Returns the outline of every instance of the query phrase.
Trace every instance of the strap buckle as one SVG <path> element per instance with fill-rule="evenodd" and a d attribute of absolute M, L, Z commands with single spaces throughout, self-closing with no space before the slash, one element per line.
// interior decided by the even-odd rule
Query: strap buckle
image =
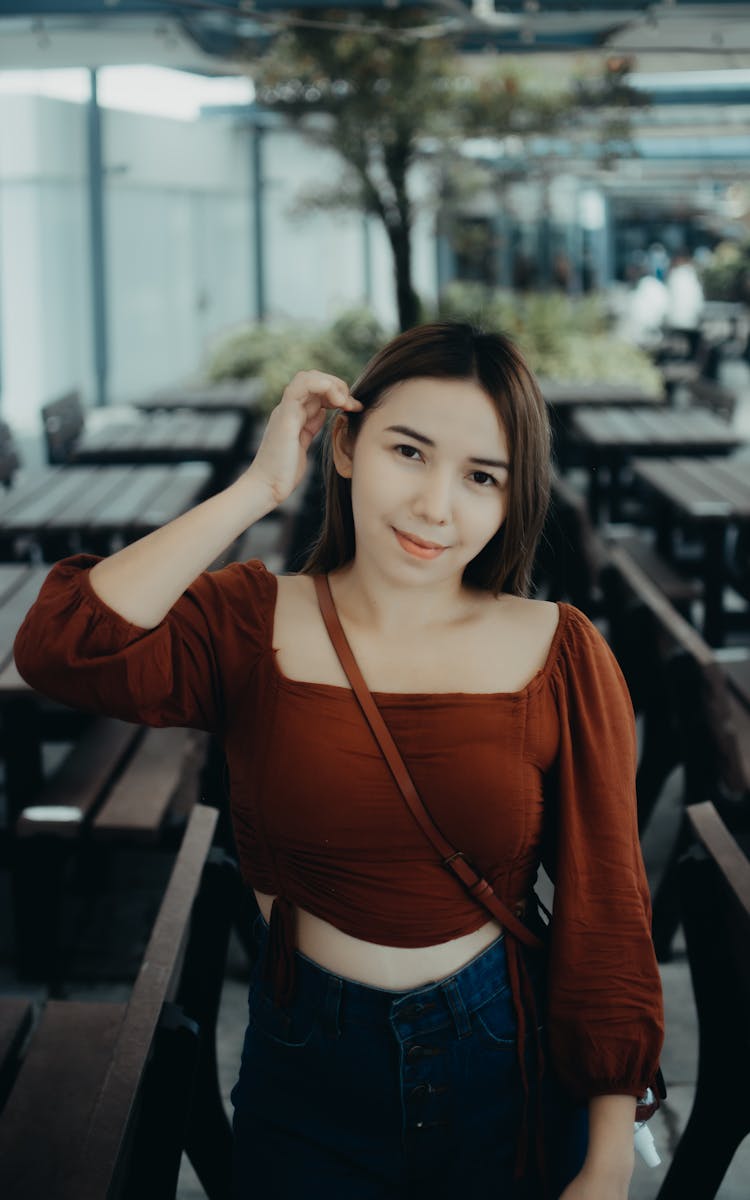
<path fill-rule="evenodd" d="M 452 862 L 458 858 L 462 859 L 465 867 L 471 871 L 475 877 L 474 884 L 468 884 L 467 886 L 474 886 L 482 880 L 482 876 L 470 862 L 466 858 L 463 852 L 459 850 L 454 852 L 447 857 L 442 859 L 442 863 L 446 868 L 450 868 Z"/>

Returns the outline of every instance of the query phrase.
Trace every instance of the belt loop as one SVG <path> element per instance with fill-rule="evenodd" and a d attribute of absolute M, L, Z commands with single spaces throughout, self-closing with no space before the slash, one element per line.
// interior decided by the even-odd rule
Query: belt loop
<path fill-rule="evenodd" d="M 341 997 L 343 988 L 343 981 L 335 975 L 329 975 L 327 980 L 323 1003 L 322 1025 L 324 1034 L 328 1037 L 340 1037 L 342 1032 L 340 1016 Z"/>
<path fill-rule="evenodd" d="M 438 983 L 451 1012 L 459 1039 L 471 1034 L 471 1022 L 459 987 L 455 979 L 451 979 Z"/>

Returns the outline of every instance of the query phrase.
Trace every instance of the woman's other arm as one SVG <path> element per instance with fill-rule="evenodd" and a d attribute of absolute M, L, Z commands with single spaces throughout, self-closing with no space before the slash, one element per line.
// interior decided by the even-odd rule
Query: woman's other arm
<path fill-rule="evenodd" d="M 296 488 L 305 473 L 309 444 L 325 422 L 326 410 L 333 408 L 356 411 L 362 408 L 342 379 L 316 371 L 299 372 L 286 389 L 278 406 L 272 411 L 252 465 L 234 484 L 171 522 L 96 564 L 90 571 L 91 586 L 107 605 L 132 624 L 148 630 L 159 624 L 185 590 L 231 542 L 256 521 L 274 509 Z"/>
<path fill-rule="evenodd" d="M 634 1168 L 634 1127 L 636 1098 L 628 1095 L 610 1094 L 592 1097 L 589 1102 L 589 1136 L 587 1153 L 582 1169 L 561 1194 L 560 1200 L 627 1200 L 629 1186 Z"/>

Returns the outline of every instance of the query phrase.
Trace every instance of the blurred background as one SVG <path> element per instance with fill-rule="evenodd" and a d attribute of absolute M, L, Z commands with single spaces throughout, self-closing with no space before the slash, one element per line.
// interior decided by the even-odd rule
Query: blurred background
<path fill-rule="evenodd" d="M 539 379 L 554 429 L 554 494 L 535 569 L 534 595 L 577 604 L 608 637 L 631 691 L 639 735 L 638 815 L 668 1017 L 663 1066 L 669 1093 L 651 1124 L 662 1163 L 653 1170 L 637 1159 L 633 1200 L 745 1200 L 750 1192 L 750 1037 L 750 4 L 584 0 L 286 3 L 278 0 L 0 0 L 0 914 L 0 1181 L 9 1200 L 49 1196 L 226 1196 L 229 1097 L 242 1047 L 253 900 L 237 884 L 222 748 L 194 730 L 143 730 L 50 703 L 23 683 L 12 662 L 12 638 L 53 562 L 73 553 L 109 554 L 228 485 L 251 462 L 267 417 L 294 372 L 316 366 L 353 382 L 371 355 L 396 331 L 439 317 L 467 319 L 517 338 Z M 320 527 L 322 492 L 318 438 L 303 487 L 210 565 L 259 557 L 275 572 L 299 570 Z M 198 829 L 200 802 L 216 811 L 216 829 Z M 157 949 L 162 982 L 145 970 Z"/>

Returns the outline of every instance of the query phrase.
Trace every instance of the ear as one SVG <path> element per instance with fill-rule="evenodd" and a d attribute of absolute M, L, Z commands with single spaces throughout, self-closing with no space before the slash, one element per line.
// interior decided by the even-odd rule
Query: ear
<path fill-rule="evenodd" d="M 351 478 L 353 466 L 353 443 L 347 415 L 340 412 L 334 417 L 331 430 L 331 443 L 333 460 L 337 473 L 344 478 Z"/>

